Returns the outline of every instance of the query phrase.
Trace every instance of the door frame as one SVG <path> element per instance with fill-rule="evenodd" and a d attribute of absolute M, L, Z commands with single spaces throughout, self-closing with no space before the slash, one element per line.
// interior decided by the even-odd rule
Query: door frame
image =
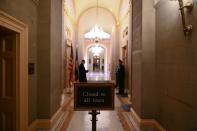
<path fill-rule="evenodd" d="M 16 112 L 17 118 L 16 122 L 18 122 L 17 125 L 17 131 L 27 131 L 28 129 L 28 29 L 27 25 L 26 25 L 13 17 L 0 10 L 0 25 L 6 28 L 14 31 L 18 33 L 19 38 L 19 42 L 16 44 L 19 44 L 16 49 L 17 55 L 17 61 L 16 66 L 18 71 L 17 72 L 17 77 L 16 75 L 17 81 L 17 83 L 16 88 L 17 86 L 16 93 L 16 108 L 17 108 Z"/>

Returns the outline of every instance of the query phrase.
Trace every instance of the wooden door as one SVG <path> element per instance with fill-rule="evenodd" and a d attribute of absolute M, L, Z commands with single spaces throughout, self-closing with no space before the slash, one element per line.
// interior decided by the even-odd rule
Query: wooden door
<path fill-rule="evenodd" d="M 100 70 L 100 56 L 94 56 L 93 59 L 93 71 L 99 72 Z"/>
<path fill-rule="evenodd" d="M 0 36 L 0 131 L 17 131 L 17 126 L 16 121 L 17 116 L 16 109 L 17 104 L 16 97 L 16 90 L 17 86 L 16 81 L 16 34 L 11 33 L 11 34 L 5 30 L 0 30 L 1 31 Z M 1 32 L 4 31 L 5 33 Z"/>

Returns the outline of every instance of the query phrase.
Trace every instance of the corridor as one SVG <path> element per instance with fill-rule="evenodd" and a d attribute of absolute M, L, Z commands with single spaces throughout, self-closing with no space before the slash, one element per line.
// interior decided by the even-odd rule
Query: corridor
<path fill-rule="evenodd" d="M 125 131 L 122 125 L 118 116 L 117 108 L 121 106 L 120 102 L 119 101 L 116 96 L 115 101 L 115 111 L 100 111 L 100 113 L 97 117 L 97 131 Z M 87 111 L 76 111 L 71 119 L 70 123 L 68 127 L 65 131 L 92 131 L 91 115 L 89 115 Z"/>
<path fill-rule="evenodd" d="M 101 114 L 97 116 L 97 127 L 98 131 L 197 131 L 197 33 L 197 0 L 0 0 L 0 131 L 91 131 L 91 117 L 86 110 L 100 110 Z M 114 88 L 113 82 L 117 88 Z"/>
<path fill-rule="evenodd" d="M 124 130 L 117 115 L 117 112 L 115 111 L 101 111 L 97 118 L 98 119 L 97 124 L 97 131 L 124 131 Z M 68 131 L 92 131 L 91 118 L 88 112 L 75 112 L 73 118 L 71 119 L 71 123 L 69 124 L 68 129 L 65 130 Z"/>
<path fill-rule="evenodd" d="M 100 113 L 101 114 L 97 115 L 97 131 L 126 131 L 123 127 L 123 126 L 120 119 L 118 115 L 120 112 L 121 107 L 122 109 L 122 104 L 117 96 L 115 96 L 115 110 L 113 111 L 100 111 Z M 83 131 L 91 131 L 92 129 L 92 124 L 91 122 L 92 116 L 88 114 L 88 111 L 74 111 L 72 117 L 70 118 L 69 125 L 67 125 L 67 127 L 62 128 L 62 130 L 61 131 Z M 109 73 L 95 72 L 90 72 L 88 73 L 87 74 L 87 79 L 92 82 L 95 81 L 108 81 L 112 79 L 110 79 L 110 75 Z M 72 109 L 73 107 L 73 100 L 70 105 L 71 107 Z M 122 112 L 124 111 L 122 110 L 121 110 Z M 133 131 L 135 131 L 134 129 Z"/>

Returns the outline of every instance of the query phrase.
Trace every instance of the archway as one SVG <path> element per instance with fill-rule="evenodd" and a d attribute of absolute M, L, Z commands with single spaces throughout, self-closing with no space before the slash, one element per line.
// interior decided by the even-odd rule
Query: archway
<path fill-rule="evenodd" d="M 87 61 L 85 66 L 87 67 L 88 60 L 87 57 L 87 45 L 88 47 L 91 43 L 92 45 L 92 41 L 87 42 L 85 38 L 84 40 L 84 34 L 91 30 L 91 28 L 95 26 L 96 24 L 102 27 L 104 31 L 111 35 L 111 39 L 110 40 L 98 41 L 102 44 L 107 48 L 106 53 L 107 51 L 108 58 L 106 59 L 110 60 L 111 54 L 111 50 L 110 50 L 114 44 L 115 40 L 113 29 L 114 25 L 116 25 L 116 21 L 111 13 L 102 8 L 99 8 L 98 11 L 99 12 L 98 19 L 96 16 L 97 8 L 91 8 L 87 10 L 86 10 L 77 22 L 77 42 L 78 50 L 79 60 L 84 59 Z M 105 68 L 107 69 L 104 69 L 104 72 L 109 72 L 109 67 Z M 110 61 L 107 63 L 109 64 L 112 62 Z M 110 65 L 106 65 L 104 66 L 109 66 Z"/>
<path fill-rule="evenodd" d="M 107 65 L 106 62 L 107 61 L 105 56 L 107 55 L 106 52 L 105 48 L 102 46 L 98 44 L 92 44 L 91 47 L 88 48 L 87 53 L 87 60 L 88 58 L 87 66 L 90 72 L 105 72 L 105 68 L 107 68 L 106 65 Z"/>

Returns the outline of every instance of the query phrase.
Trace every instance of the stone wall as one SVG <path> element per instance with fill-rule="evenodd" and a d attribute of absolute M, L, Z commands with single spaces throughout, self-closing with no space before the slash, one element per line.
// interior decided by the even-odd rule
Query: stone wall
<path fill-rule="evenodd" d="M 51 117 L 58 109 L 60 107 L 62 88 L 62 67 L 63 66 L 61 61 L 62 59 L 62 1 L 60 0 L 43 0 L 39 2 L 38 13 L 38 66 L 38 118 L 43 119 L 47 119 Z"/>
<path fill-rule="evenodd" d="M 194 10 L 190 13 L 186 13 L 186 22 L 193 25 L 194 29 L 191 36 L 185 37 L 183 31 L 181 16 L 179 9 L 178 1 L 171 1 L 161 0 L 156 7 L 156 81 L 157 81 L 156 85 L 159 89 L 158 93 L 160 102 L 159 106 L 158 119 L 161 124 L 169 131 L 197 131 L 197 126 L 196 122 L 197 118 L 197 63 L 197 14 L 197 0 L 193 0 L 194 2 Z"/>
<path fill-rule="evenodd" d="M 142 12 L 143 12 L 142 19 L 142 59 L 143 63 L 142 68 L 142 118 L 155 118 L 157 114 L 158 106 L 158 97 L 157 92 L 158 88 L 155 85 L 155 14 L 154 1 L 152 0 L 146 1 L 148 0 L 143 0 L 142 5 L 143 5 Z"/>
<path fill-rule="evenodd" d="M 39 2 L 38 11 L 38 30 L 37 34 L 38 40 L 38 47 L 37 51 L 38 59 L 38 98 L 37 102 L 38 106 L 38 118 L 42 119 L 46 119 L 50 117 L 50 93 L 51 71 L 50 73 L 51 65 L 50 59 L 51 55 L 51 15 L 51 4 L 49 0 L 42 0 Z"/>
<path fill-rule="evenodd" d="M 51 65 L 50 69 L 51 75 L 51 90 L 50 88 L 51 96 L 51 115 L 55 113 L 58 109 L 60 107 L 61 95 L 63 89 L 62 82 L 62 78 L 61 80 L 62 75 L 61 72 L 65 72 L 62 69 L 63 65 L 62 64 L 62 26 L 62 0 L 51 0 L 51 55 L 50 53 L 51 59 Z"/>
<path fill-rule="evenodd" d="M 185 37 L 183 31 L 181 15 L 179 9 L 179 5 L 178 1 L 172 1 L 160 0 L 154 10 L 153 1 L 137 0 L 133 0 L 133 13 L 132 22 L 133 27 L 132 44 L 133 51 L 132 56 L 132 102 L 134 110 L 136 111 L 141 118 L 153 118 L 160 122 L 164 128 L 165 128 L 169 131 L 192 131 L 197 130 L 196 120 L 197 118 L 197 106 L 196 102 L 197 98 L 197 75 L 196 77 L 197 71 L 196 67 L 197 61 L 197 43 L 196 30 L 195 30 L 197 18 L 197 0 L 194 0 L 194 10 L 190 13 L 185 12 L 186 16 L 186 23 L 190 23 L 193 25 L 194 29 L 191 36 Z"/>
<path fill-rule="evenodd" d="M 40 0 L 39 2 L 36 0 L 11 0 L 13 1 L 5 0 L 0 0 L 0 10 L 1 10 L 19 20 L 26 24 L 28 26 L 29 44 L 28 43 L 29 48 L 28 53 L 29 51 L 29 62 L 35 63 L 35 73 L 29 76 L 29 88 L 28 86 L 29 94 L 29 107 L 28 105 L 29 111 L 29 124 L 33 122 L 34 120 L 39 119 L 50 119 L 53 114 L 57 111 L 60 106 L 62 89 L 62 82 L 63 78 L 61 73 L 63 68 L 62 58 L 62 0 Z"/>
<path fill-rule="evenodd" d="M 132 10 L 132 47 L 132 55 L 131 53 L 132 61 L 132 102 L 134 110 L 141 116 L 141 75 L 142 57 L 142 1 L 140 0 L 133 0 L 132 5 L 133 5 Z"/>

